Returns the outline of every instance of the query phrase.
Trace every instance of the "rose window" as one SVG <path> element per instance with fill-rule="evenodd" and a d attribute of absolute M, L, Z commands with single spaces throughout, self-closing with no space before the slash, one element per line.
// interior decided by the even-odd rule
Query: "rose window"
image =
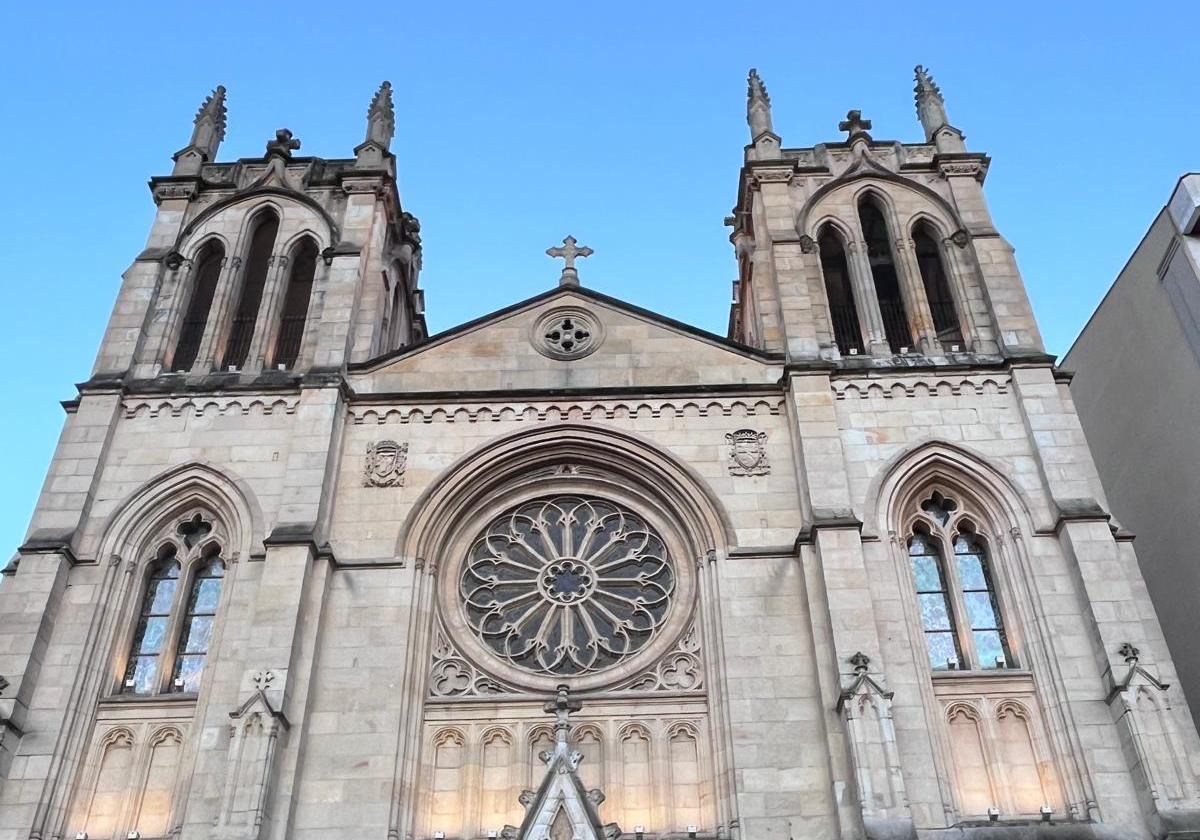
<path fill-rule="evenodd" d="M 495 519 L 472 545 L 461 575 L 460 590 L 468 623 L 489 649 L 512 664 L 538 674 L 581 675 L 609 668 L 644 648 L 667 619 L 675 586 L 675 572 L 663 540 L 643 518 L 610 502 L 573 496 L 561 496 L 522 504 Z"/>

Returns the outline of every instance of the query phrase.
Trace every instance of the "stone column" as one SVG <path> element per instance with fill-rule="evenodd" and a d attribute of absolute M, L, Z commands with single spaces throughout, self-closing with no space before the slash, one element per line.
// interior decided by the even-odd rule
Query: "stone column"
<path fill-rule="evenodd" d="M 289 256 L 281 254 L 276 254 L 271 257 L 271 264 L 256 318 L 253 337 L 248 351 L 245 372 L 251 375 L 261 372 L 266 364 L 280 326 L 279 320 L 283 304 L 283 298 L 286 293 L 286 282 L 289 276 Z"/>
<path fill-rule="evenodd" d="M 858 315 L 862 322 L 860 326 L 865 329 L 868 348 L 868 352 L 874 357 L 887 358 L 893 355 L 887 340 L 875 287 L 873 274 L 868 260 L 866 243 L 860 239 L 846 244 L 847 262 Z"/>
<path fill-rule="evenodd" d="M 896 239 L 893 250 L 894 259 L 905 304 L 905 308 L 910 331 L 916 345 L 924 355 L 940 355 L 942 351 L 937 335 L 932 315 L 912 240 L 904 236 Z"/>
<path fill-rule="evenodd" d="M 222 268 L 199 349 L 191 371 L 193 376 L 205 376 L 212 372 L 221 360 L 232 317 L 231 313 L 236 293 L 240 287 L 243 262 L 241 256 L 225 256 Z"/>

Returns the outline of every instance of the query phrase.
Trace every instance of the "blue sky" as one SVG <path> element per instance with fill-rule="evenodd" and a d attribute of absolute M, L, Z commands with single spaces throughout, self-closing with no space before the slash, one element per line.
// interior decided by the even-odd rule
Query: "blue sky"
<path fill-rule="evenodd" d="M 876 139 L 920 140 L 912 99 L 912 66 L 927 64 L 944 91 L 951 120 L 966 133 L 968 147 L 994 157 L 986 190 L 997 226 L 1013 245 L 1050 350 L 1062 355 L 1184 172 L 1200 168 L 1194 37 L 1199 12 L 1194 1 L 1179 4 L 1015 3 L 931 7 L 761 2 L 628 3 L 614 0 L 601 4 L 490 3 L 316 4 L 14 4 L 6 14 L 0 149 L 5 168 L 0 210 L 4 327 L 0 332 L 8 396 L 0 421 L 8 480 L 0 484 L 0 560 L 20 543 L 63 420 L 58 401 L 74 396 L 73 382 L 86 380 L 123 271 L 143 246 L 154 209 L 145 180 L 170 171 L 170 155 L 186 143 L 196 106 L 217 82 L 229 88 L 229 128 L 220 159 L 259 155 L 276 128 L 287 126 L 303 141 L 302 153 L 344 158 L 362 138 L 366 105 L 381 79 L 396 86 L 398 154 L 402 200 L 422 220 L 428 319 L 435 332 L 543 290 L 556 281 L 558 269 L 542 252 L 570 232 L 597 251 L 580 265 L 584 284 L 719 333 L 725 328 L 734 262 L 722 220 L 732 205 L 744 143 L 745 71 L 756 65 L 773 96 L 775 129 L 790 146 L 840 138 L 835 125 L 852 106 L 874 121 Z"/>

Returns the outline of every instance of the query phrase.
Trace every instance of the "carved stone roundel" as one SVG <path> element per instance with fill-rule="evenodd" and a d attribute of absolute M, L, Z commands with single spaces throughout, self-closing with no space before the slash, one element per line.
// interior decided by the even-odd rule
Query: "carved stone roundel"
<path fill-rule="evenodd" d="M 586 311 L 575 307 L 564 307 L 549 311 L 535 322 L 530 338 L 538 352 L 551 358 L 569 360 L 581 358 L 595 351 L 603 340 L 603 328 L 593 315 Z"/>
<path fill-rule="evenodd" d="M 524 503 L 495 518 L 475 541 L 462 568 L 459 587 L 467 623 L 489 650 L 513 665 L 536 674 L 561 676 L 584 675 L 614 666 L 645 647 L 667 620 L 675 591 L 676 571 L 663 540 L 642 517 L 607 500 L 564 495 Z"/>

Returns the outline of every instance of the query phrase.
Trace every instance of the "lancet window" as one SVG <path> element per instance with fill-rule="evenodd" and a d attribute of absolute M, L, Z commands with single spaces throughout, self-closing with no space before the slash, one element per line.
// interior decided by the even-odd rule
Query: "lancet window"
<path fill-rule="evenodd" d="M 272 258 L 272 251 L 279 227 L 279 218 L 274 212 L 264 211 L 255 221 L 248 251 L 237 305 L 233 312 L 221 368 L 241 368 L 246 362 Z"/>
<path fill-rule="evenodd" d="M 175 371 L 188 371 L 195 362 L 205 330 L 225 256 L 224 248 L 219 241 L 210 240 L 202 249 L 195 261 L 190 299 L 184 316 L 171 366 Z"/>
<path fill-rule="evenodd" d="M 953 344 L 962 344 L 963 338 L 960 322 L 951 291 L 941 253 L 935 237 L 927 224 L 918 222 L 913 231 L 914 250 L 938 339 L 945 349 L 950 349 Z"/>
<path fill-rule="evenodd" d="M 921 511 L 913 523 L 907 545 L 920 613 L 925 644 L 931 666 L 934 670 L 1001 669 L 1013 666 L 985 541 L 969 518 L 962 513 L 954 499 L 935 491 L 921 505 Z"/>
<path fill-rule="evenodd" d="M 273 358 L 275 365 L 290 369 L 294 366 L 299 356 L 310 302 L 318 255 L 317 245 L 311 238 L 305 237 L 293 251 L 290 268 Z"/>
<path fill-rule="evenodd" d="M 194 693 L 198 691 L 213 632 L 225 571 L 219 540 L 213 536 L 213 524 L 197 513 L 180 522 L 159 540 L 155 558 L 149 565 L 120 688 L 121 693 L 144 695 L 164 693 Z"/>
<path fill-rule="evenodd" d="M 857 309 L 853 293 L 847 257 L 842 240 L 831 227 L 826 226 L 822 231 L 818 240 L 818 246 L 835 343 L 842 354 L 859 353 L 863 351 L 862 333 Z"/>

